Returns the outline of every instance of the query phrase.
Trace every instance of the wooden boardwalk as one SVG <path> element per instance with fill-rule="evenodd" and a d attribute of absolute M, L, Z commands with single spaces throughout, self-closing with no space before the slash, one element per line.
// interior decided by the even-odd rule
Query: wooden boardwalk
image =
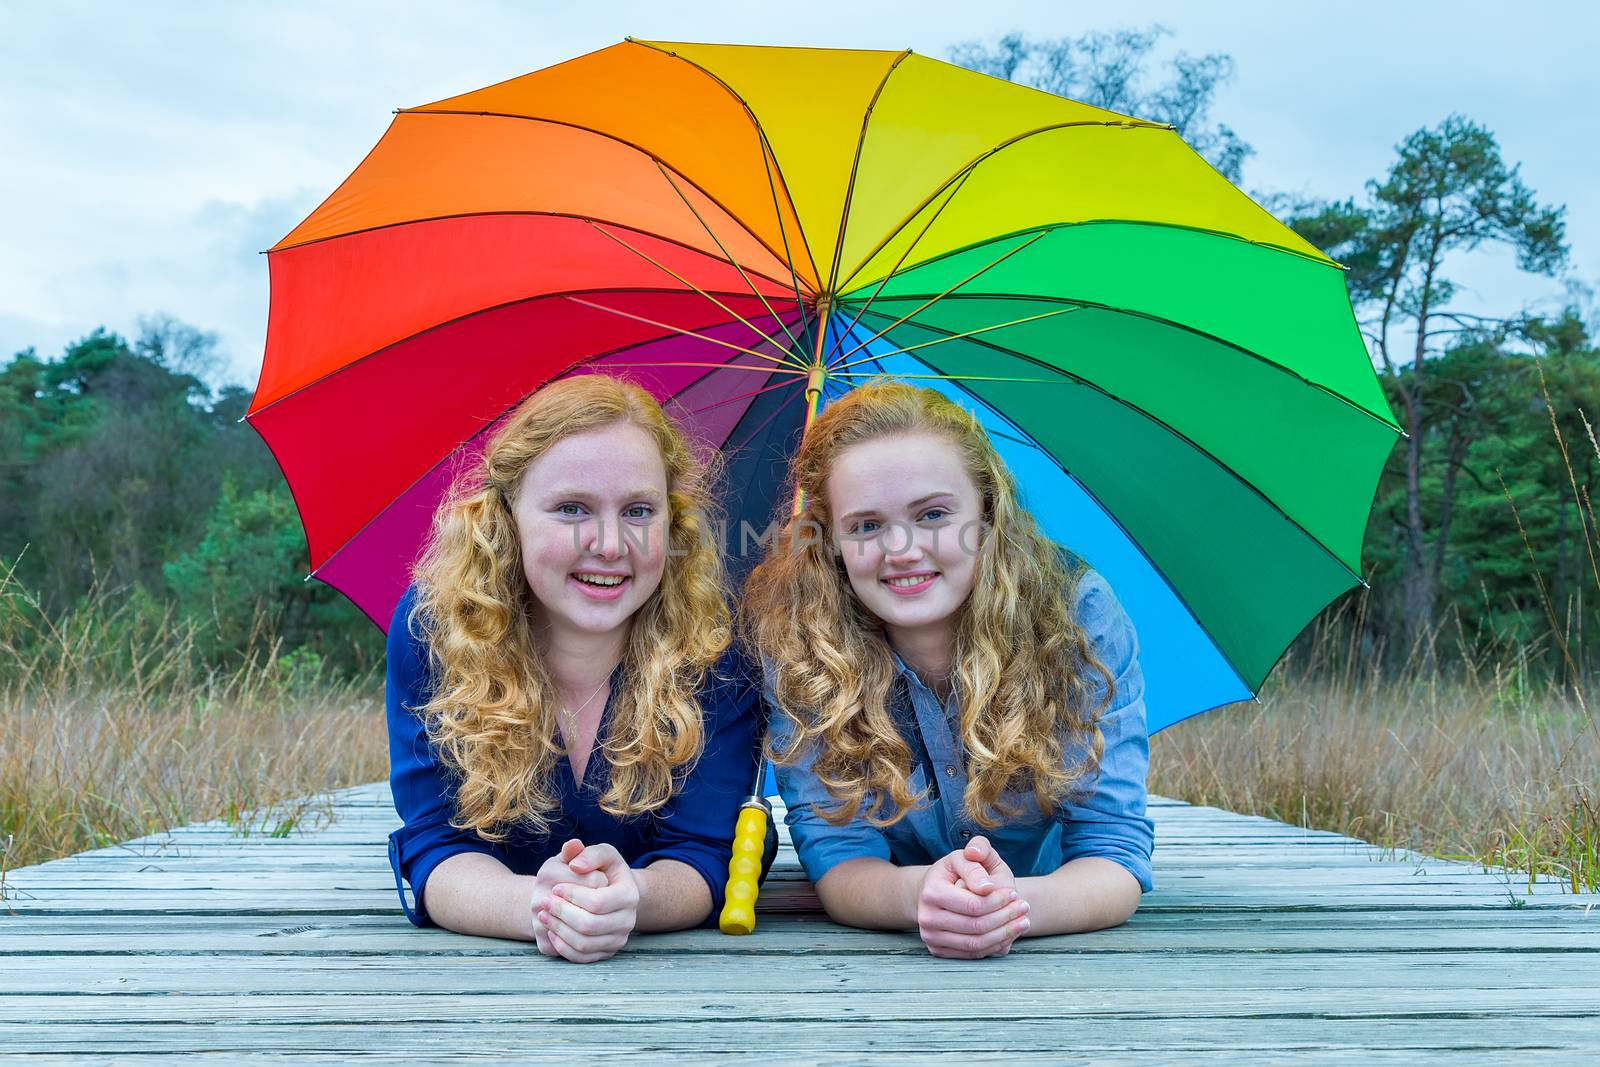
<path fill-rule="evenodd" d="M 0 916 L 0 1057 L 39 1062 L 128 1062 L 191 1053 L 219 1060 L 426 1061 L 504 1056 L 572 1062 L 591 1053 L 632 1052 L 641 1061 L 862 1062 L 870 1056 L 969 1062 L 1232 1063 L 1290 1059 L 1395 1064 L 1446 1051 L 1451 1062 L 1600 1063 L 1600 897 L 1573 895 L 1456 863 L 1389 854 L 1347 838 L 1211 809 L 1156 800 L 1158 887 L 1128 926 L 1096 934 L 1023 941 L 1009 958 L 973 963 L 931 959 L 915 936 L 844 930 L 825 921 L 787 846 L 763 895 L 758 933 L 738 939 L 707 931 L 637 937 L 615 961 L 587 968 L 541 957 L 532 945 L 412 928 L 398 908 L 384 840 L 397 821 L 384 782 L 337 793 L 333 825 L 283 838 L 234 836 L 224 824 L 200 824 L 10 873 Z"/>

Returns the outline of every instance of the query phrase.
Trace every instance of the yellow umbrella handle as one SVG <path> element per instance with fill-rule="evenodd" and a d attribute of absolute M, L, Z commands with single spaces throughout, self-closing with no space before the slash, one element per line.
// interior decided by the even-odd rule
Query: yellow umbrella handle
<path fill-rule="evenodd" d="M 746 798 L 740 809 L 733 839 L 728 878 L 725 889 L 725 903 L 720 915 L 719 927 L 725 935 L 746 935 L 752 933 L 756 924 L 755 909 L 771 810 L 765 798 L 757 795 Z"/>
<path fill-rule="evenodd" d="M 770 806 L 763 795 L 766 770 L 766 759 L 758 758 L 752 793 L 741 804 L 734 835 L 724 904 L 718 924 L 724 935 L 747 935 L 753 932 L 756 924 L 755 910 L 768 830 L 772 815 Z M 816 346 L 806 385 L 807 409 L 804 426 L 807 431 L 818 414 L 825 381 L 824 352 L 831 298 L 823 293 L 816 304 Z M 791 514 L 798 516 L 803 512 L 804 492 L 796 488 Z"/>

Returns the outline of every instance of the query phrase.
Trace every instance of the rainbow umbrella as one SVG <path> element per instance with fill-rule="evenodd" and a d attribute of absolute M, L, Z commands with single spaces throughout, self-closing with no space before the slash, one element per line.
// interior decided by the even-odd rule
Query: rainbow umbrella
<path fill-rule="evenodd" d="M 609 372 L 634 377 L 731 465 L 730 549 L 773 518 L 787 458 L 816 409 L 882 372 L 941 389 L 986 424 L 1047 531 L 1106 575 L 1138 627 L 1151 731 L 1210 708 L 1252 697 L 1293 638 L 1328 603 L 1358 583 L 1362 541 L 1378 478 L 1399 433 L 1351 311 L 1340 267 L 1224 180 L 1168 126 L 1116 114 L 903 51 L 829 50 L 629 41 L 540 71 L 396 114 L 391 127 L 346 181 L 270 252 L 271 308 L 263 371 L 248 415 L 283 467 L 306 531 L 313 571 L 385 627 L 444 489 L 502 416 L 541 384 L 570 373 Z"/>

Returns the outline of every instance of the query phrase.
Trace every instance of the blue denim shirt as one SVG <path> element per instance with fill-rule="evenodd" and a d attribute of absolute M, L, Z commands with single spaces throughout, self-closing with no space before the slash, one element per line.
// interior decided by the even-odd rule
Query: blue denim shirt
<path fill-rule="evenodd" d="M 812 770 L 813 750 L 803 751 L 797 764 L 775 768 L 794 845 L 809 878 L 815 882 L 841 861 L 874 856 L 903 865 L 929 864 L 964 845 L 973 835 L 986 835 L 1016 876 L 1047 875 L 1068 861 L 1087 856 L 1104 857 L 1128 869 L 1145 892 L 1153 889 L 1151 860 L 1154 844 L 1153 824 L 1146 814 L 1148 744 L 1137 634 L 1130 619 L 1104 578 L 1090 568 L 1080 577 L 1072 596 L 1073 615 L 1084 628 L 1096 655 L 1115 679 L 1113 701 L 1098 720 L 1105 744 L 1098 771 L 1052 812 L 1040 812 L 1030 790 L 1021 796 L 1023 813 L 988 831 L 969 820 L 962 809 L 968 774 L 958 728 L 959 702 L 955 693 L 942 704 L 896 653 L 898 677 L 890 695 L 890 708 L 915 755 L 911 787 L 928 792 L 924 804 L 881 830 L 860 817 L 840 827 L 828 823 L 817 810 L 836 804 Z M 774 712 L 769 730 L 780 751 L 794 732 L 788 716 Z M 772 663 L 764 662 L 766 699 L 776 709 Z M 1094 672 L 1093 704 L 1104 698 L 1104 677 Z"/>

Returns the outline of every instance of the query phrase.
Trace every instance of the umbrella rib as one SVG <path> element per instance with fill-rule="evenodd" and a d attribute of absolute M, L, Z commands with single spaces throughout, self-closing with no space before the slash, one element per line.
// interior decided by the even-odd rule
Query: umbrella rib
<path fill-rule="evenodd" d="M 883 367 L 881 360 L 910 351 L 910 348 L 871 356 L 855 361 L 854 365 L 871 363 L 876 365 L 875 376 L 882 376 L 894 378 L 903 377 Z M 1016 436 L 995 430 L 991 427 L 987 431 L 990 435 L 1014 442 L 1019 445 L 1036 451 L 1045 452 L 1043 448 L 1029 438 Z M 930 376 L 939 380 L 959 380 L 961 379 L 940 375 Z"/>
<path fill-rule="evenodd" d="M 685 205 L 700 223 L 709 237 L 715 242 L 727 261 L 741 274 L 754 295 L 761 299 L 763 304 L 779 323 L 794 348 L 800 348 L 800 341 L 793 335 L 788 326 L 771 306 L 765 297 L 749 278 L 735 257 L 728 250 L 689 198 L 683 192 L 672 177 L 670 171 L 658 161 L 658 168 Z M 794 292 L 798 303 L 800 295 L 797 287 Z M 797 283 L 798 279 L 792 275 L 793 279 Z"/>
<path fill-rule="evenodd" d="M 599 219 L 571 212 L 522 210 L 495 210 L 434 215 L 375 225 L 268 249 L 261 253 L 270 257 L 312 246 L 409 226 L 476 218 L 519 217 L 567 219 L 582 222 L 598 221 L 618 229 L 627 230 L 666 243 L 674 245 L 714 262 L 724 262 L 707 250 L 666 235 L 655 233 L 609 218 Z M 772 277 L 758 269 L 750 268 L 753 274 L 777 286 L 785 286 L 780 278 Z"/>
<path fill-rule="evenodd" d="M 902 374 L 897 372 L 883 371 L 874 373 L 856 372 L 835 373 L 830 370 L 828 378 L 869 379 L 887 374 L 897 379 L 922 379 L 956 381 L 977 381 L 1059 385 L 1064 384 L 1075 385 L 1079 383 L 1068 375 L 1056 379 L 968 375 L 959 375 L 938 373 L 928 374 Z M 899 353 L 886 353 L 885 357 L 894 355 Z"/>
<path fill-rule="evenodd" d="M 837 278 L 854 190 L 865 140 L 874 110 L 889 79 L 903 60 L 911 54 L 911 49 L 905 49 L 898 54 L 886 70 L 866 108 L 856 146 L 841 212 L 841 217 L 836 239 L 833 259 L 827 282 L 824 291 L 833 292 L 833 284 Z"/>
<path fill-rule="evenodd" d="M 425 108 L 401 109 L 397 114 L 408 114 L 422 116 L 441 116 L 502 118 L 561 126 L 596 135 L 634 150 L 660 165 L 665 163 L 658 155 L 641 145 L 609 132 L 580 124 L 552 118 L 500 112 L 444 110 L 429 110 Z M 737 217 L 713 195 L 687 176 L 683 175 L 685 181 L 694 187 L 731 218 L 737 221 Z M 777 259 L 778 253 L 756 234 L 746 227 L 752 238 Z"/>
<path fill-rule="evenodd" d="M 897 327 L 949 294 L 1031 245 L 1052 231 L 1043 228 L 1026 241 L 1009 250 L 988 264 L 952 285 L 943 292 L 930 298 L 913 310 L 842 355 L 840 359 L 847 359 L 866 345 L 877 339 L 890 329 Z"/>
<path fill-rule="evenodd" d="M 784 406 L 779 403 L 761 424 L 750 432 L 740 444 L 724 446 L 723 452 L 737 452 L 749 446 L 755 438 L 767 428 L 784 410 Z M 797 380 L 792 382 L 782 383 L 798 388 L 804 384 L 801 380 Z"/>
<path fill-rule="evenodd" d="M 889 281 L 898 270 L 947 205 L 954 199 L 955 193 L 959 192 L 960 184 L 965 182 L 967 175 L 963 175 L 955 189 L 930 216 L 918 234 L 902 253 L 895 265 L 877 284 L 865 303 L 856 313 L 847 328 L 841 332 L 823 362 L 830 362 L 843 344 L 845 339 L 856 326 Z"/>
<path fill-rule="evenodd" d="M 569 297 L 576 292 L 596 294 L 601 293 L 655 294 L 688 297 L 688 293 L 678 289 L 646 287 L 624 288 L 607 287 L 535 294 L 468 311 L 409 333 L 319 375 L 310 381 L 297 385 L 283 395 L 275 398 L 258 409 L 249 410 L 241 421 L 252 420 L 280 404 L 325 381 L 338 376 L 417 338 L 477 317 L 519 306 L 562 297 Z M 636 344 L 644 344 L 653 338 L 621 346 L 611 351 L 622 351 Z M 723 325 L 727 323 L 710 323 L 706 328 Z M 742 296 L 736 293 L 723 293 L 729 297 Z"/>
<path fill-rule="evenodd" d="M 691 416 L 703 414 L 719 407 L 745 399 L 749 399 L 779 388 L 791 387 L 796 383 L 792 380 L 784 380 L 751 391 L 717 401 L 699 408 L 690 409 L 685 413 Z M 725 368 L 738 365 L 719 365 Z"/>
<path fill-rule="evenodd" d="M 672 367 L 697 367 L 719 369 L 748 371 L 767 375 L 782 374 L 798 379 L 808 377 L 807 373 L 796 369 L 765 366 L 755 366 L 733 362 L 723 363 L 688 361 L 656 361 L 636 363 L 608 362 L 604 365 L 608 367 L 635 368 Z"/>
<path fill-rule="evenodd" d="M 780 351 L 788 351 L 775 339 L 718 299 L 672 269 L 605 229 L 597 222 L 586 220 L 596 230 L 693 290 L 742 323 L 765 341 Z M 755 293 L 770 313 L 781 323 L 781 319 L 760 293 Z M 798 366 L 798 361 L 790 359 L 785 361 L 794 362 Z"/>
<path fill-rule="evenodd" d="M 563 299 L 598 310 L 671 331 L 684 336 L 688 336 L 763 359 L 797 374 L 805 373 L 786 360 L 717 338 L 707 336 L 696 331 L 662 322 L 619 309 L 596 303 L 568 294 L 562 294 Z"/>
<path fill-rule="evenodd" d="M 892 352 L 869 356 L 857 361 L 852 365 L 871 363 L 876 366 L 876 373 L 885 376 L 895 377 L 894 373 L 884 368 L 881 361 L 891 356 L 905 353 L 924 346 L 918 345 L 908 349 L 902 349 Z M 987 431 L 990 435 L 1011 441 L 1021 446 L 1049 455 L 1047 451 L 1020 431 L 1021 437 L 999 431 L 991 427 Z M 1080 310 L 1076 308 L 1069 310 Z"/>
<path fill-rule="evenodd" d="M 860 263 L 841 284 L 841 288 L 847 287 L 857 274 L 941 193 L 960 177 L 971 173 L 977 166 L 997 153 L 1025 139 L 1056 130 L 1080 127 L 1121 127 L 1127 129 L 1145 128 L 1157 130 L 1174 131 L 1172 125 L 1133 119 L 1116 120 L 1083 120 L 1049 125 L 1022 132 L 988 149 L 965 164 L 943 182 L 885 235 L 863 258 Z"/>
<path fill-rule="evenodd" d="M 835 364 L 828 368 L 828 373 L 832 374 L 865 363 L 889 356 L 908 353 L 934 345 L 965 338 L 1008 327 L 1083 310 L 1082 305 L 1075 305 L 1000 323 L 993 324 L 964 332 L 940 337 L 880 355 L 872 355 L 857 360 Z"/>
<path fill-rule="evenodd" d="M 775 215 L 785 252 L 785 261 L 789 267 L 797 303 L 803 303 L 799 279 L 794 267 L 792 251 L 783 219 L 783 211 L 777 195 L 777 183 L 773 174 L 773 165 L 776 161 L 765 135 L 764 129 L 756 122 L 757 133 L 763 156 L 763 163 L 768 179 Z M 808 350 L 813 347 L 808 319 L 802 315 L 801 321 L 802 333 L 806 340 L 805 348 Z M 807 247 L 808 259 L 812 258 Z M 755 116 L 750 112 L 753 122 Z M 792 197 L 789 201 L 792 207 Z M 798 213 L 796 219 L 798 226 Z M 814 261 L 812 265 L 815 272 Z M 785 191 L 787 196 L 787 185 Z"/>
<path fill-rule="evenodd" d="M 678 53 L 662 47 L 659 43 L 628 37 L 629 41 L 661 52 L 694 68 L 719 85 L 742 106 L 757 132 L 759 141 L 763 148 L 763 161 L 768 173 L 769 184 L 773 183 L 772 168 L 776 166 L 781 180 L 782 172 L 763 126 L 751 105 L 726 81 L 702 65 Z M 821 276 L 802 231 L 799 235 L 815 275 Z M 782 233 L 782 212 L 777 203 L 775 187 L 773 188 L 774 204 Z M 784 235 L 785 250 L 793 272 L 793 254 Z M 796 276 L 796 293 L 800 292 Z M 783 182 L 785 189 L 787 195 L 787 183 Z"/>
<path fill-rule="evenodd" d="M 1162 230 L 1181 231 L 1226 240 L 1276 254 L 1280 254 L 1315 263 L 1328 269 L 1349 272 L 1347 266 L 1268 242 L 1260 241 L 1227 231 L 1179 222 L 1109 216 L 1043 223 L 989 236 L 942 251 L 916 264 L 915 269 L 919 270 L 1008 237 L 1038 229 L 1064 230 L 1103 225 L 1126 226 L 1142 226 Z M 884 277 L 891 277 L 904 261 L 903 257 Z M 955 197 L 953 193 L 941 206 L 940 211 Z M 885 278 L 876 283 L 881 287 Z"/>
<path fill-rule="evenodd" d="M 1218 335 L 1175 320 L 1135 309 L 1119 307 L 1094 301 L 1037 294 L 987 293 L 968 294 L 946 294 L 939 298 L 956 301 L 971 300 L 1016 301 L 1047 303 L 1069 303 L 1079 310 L 1094 309 L 1145 320 L 1189 333 L 1225 347 L 1276 372 L 1292 377 L 1308 387 L 1323 393 L 1335 401 L 1386 427 L 1403 439 L 1406 433 L 1388 420 L 1328 386 L 1312 380 L 1292 368 Z M 915 300 L 924 298 L 922 293 L 897 295 L 892 300 Z M 926 323 L 914 323 L 919 327 L 936 331 L 940 328 Z M 887 314 L 879 310 L 880 317 L 887 318 Z"/>

